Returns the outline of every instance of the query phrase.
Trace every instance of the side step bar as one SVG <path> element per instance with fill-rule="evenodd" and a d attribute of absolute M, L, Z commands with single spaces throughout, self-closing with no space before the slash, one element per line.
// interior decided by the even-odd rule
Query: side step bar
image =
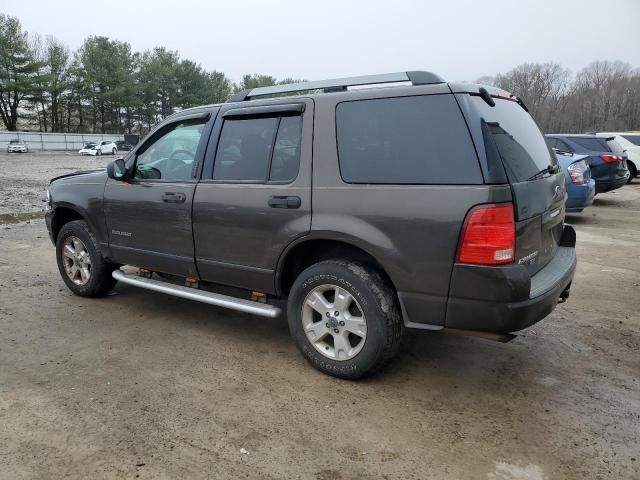
<path fill-rule="evenodd" d="M 115 270 L 112 274 L 113 278 L 121 282 L 154 291 L 230 309 L 265 317 L 274 318 L 278 317 L 281 313 L 281 309 L 275 306 L 253 301 L 205 291 L 178 285 L 125 273 L 121 270 Z"/>

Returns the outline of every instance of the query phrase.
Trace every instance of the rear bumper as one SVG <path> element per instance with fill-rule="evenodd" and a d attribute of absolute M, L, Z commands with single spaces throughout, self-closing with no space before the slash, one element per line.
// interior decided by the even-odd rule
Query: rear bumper
<path fill-rule="evenodd" d="M 580 211 L 593 203 L 595 192 L 595 182 L 592 178 L 586 185 L 573 185 L 568 186 L 568 199 L 566 205 L 566 211 Z"/>
<path fill-rule="evenodd" d="M 451 293 L 447 306 L 445 327 L 450 328 L 481 331 L 502 332 L 512 332 L 524 329 L 538 322 L 552 312 L 561 298 L 566 300 L 574 275 L 577 261 L 575 251 L 575 233 L 572 227 L 566 225 L 562 243 L 553 259 L 542 269 L 531 277 L 523 265 L 511 265 L 500 267 L 492 267 L 468 265 L 456 265 L 452 276 Z"/>
<path fill-rule="evenodd" d="M 623 186 L 627 183 L 629 177 L 629 173 L 625 174 L 627 175 L 619 176 L 613 179 L 600 180 L 596 180 L 596 193 L 604 193 L 609 191 L 614 190 Z"/>

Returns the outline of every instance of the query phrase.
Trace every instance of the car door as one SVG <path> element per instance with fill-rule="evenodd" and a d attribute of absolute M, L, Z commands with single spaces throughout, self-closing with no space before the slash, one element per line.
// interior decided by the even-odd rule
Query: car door
<path fill-rule="evenodd" d="M 194 196 L 193 217 L 196 262 L 201 277 L 208 281 L 268 292 L 274 292 L 274 274 L 279 257 L 286 247 L 297 238 L 308 233 L 311 225 L 311 165 L 313 122 L 313 102 L 309 99 L 290 100 L 285 104 L 277 104 L 273 101 L 247 107 L 240 104 L 232 104 L 222 108 L 215 125 L 207 151 L 203 176 Z"/>
<path fill-rule="evenodd" d="M 114 262 L 144 267 L 156 271 L 184 276 L 197 276 L 194 261 L 191 208 L 197 179 L 198 166 L 201 162 L 213 121 L 209 113 L 180 117 L 159 127 L 127 160 L 127 181 L 107 180 L 104 193 L 104 208 L 111 252 Z"/>

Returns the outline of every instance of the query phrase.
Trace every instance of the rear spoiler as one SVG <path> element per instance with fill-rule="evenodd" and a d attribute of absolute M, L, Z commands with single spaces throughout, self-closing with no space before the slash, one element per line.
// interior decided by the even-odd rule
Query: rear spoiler
<path fill-rule="evenodd" d="M 480 96 L 486 103 L 492 107 L 496 105 L 492 98 L 498 98 L 513 101 L 519 104 L 525 111 L 529 111 L 522 99 L 504 90 L 494 86 L 468 83 L 448 83 L 452 93 L 465 93 L 474 96 Z"/>

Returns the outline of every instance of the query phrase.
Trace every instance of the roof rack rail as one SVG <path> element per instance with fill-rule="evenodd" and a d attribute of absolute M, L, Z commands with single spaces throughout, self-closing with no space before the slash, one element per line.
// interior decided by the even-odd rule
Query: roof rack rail
<path fill-rule="evenodd" d="M 234 95 L 228 102 L 242 102 L 256 97 L 313 90 L 322 90 L 326 93 L 338 91 L 343 91 L 352 86 L 371 85 L 389 83 L 406 82 L 410 82 L 414 85 L 421 85 L 442 83 L 446 82 L 441 77 L 433 73 L 425 71 L 408 71 L 394 73 L 370 75 L 317 81 L 304 82 L 263 87 L 244 90 Z"/>

